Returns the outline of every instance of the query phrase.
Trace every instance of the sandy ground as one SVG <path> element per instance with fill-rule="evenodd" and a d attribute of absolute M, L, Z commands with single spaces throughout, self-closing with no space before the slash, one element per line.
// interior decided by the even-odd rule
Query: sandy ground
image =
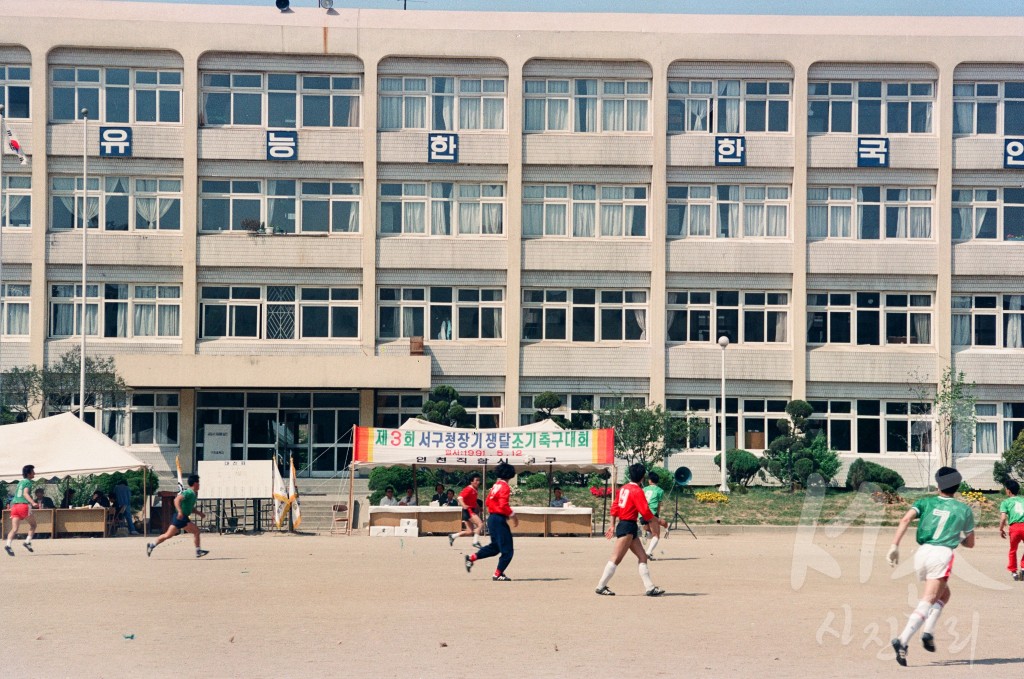
<path fill-rule="evenodd" d="M 34 555 L 16 543 L 16 558 L 0 555 L 3 610 L 1 676 L 64 677 L 455 677 L 785 677 L 1020 677 L 1024 672 L 1018 621 L 1024 585 L 1011 582 L 1005 571 L 1005 542 L 992 532 L 980 533 L 976 550 L 958 550 L 952 582 L 953 599 L 936 632 L 938 653 L 926 653 L 915 637 L 906 670 L 896 665 L 889 642 L 917 599 L 917 580 L 910 572 L 913 538 L 904 543 L 903 564 L 894 572 L 883 562 L 892 529 L 877 533 L 854 528 L 830 537 L 823 529 L 730 529 L 729 534 L 674 533 L 661 544 L 651 569 L 656 583 L 669 592 L 660 599 L 644 597 L 634 558 L 629 555 L 610 584 L 616 597 L 597 597 L 593 590 L 611 548 L 603 538 L 517 538 L 510 583 L 492 583 L 493 558 L 466 574 L 461 563 L 469 541 L 463 538 L 451 549 L 445 537 L 399 538 L 203 535 L 210 556 L 197 561 L 190 542 L 176 537 L 146 559 L 143 538 L 36 540 Z"/>

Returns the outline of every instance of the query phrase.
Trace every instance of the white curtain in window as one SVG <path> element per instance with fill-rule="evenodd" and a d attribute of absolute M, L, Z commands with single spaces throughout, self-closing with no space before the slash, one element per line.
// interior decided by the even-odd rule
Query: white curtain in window
<path fill-rule="evenodd" d="M 1014 422 L 1006 420 L 1004 420 L 1003 426 L 1004 432 L 1003 431 L 1004 444 L 1003 442 L 1004 450 L 1009 449 L 1014 441 L 1013 428 Z M 1004 417 L 1009 415 L 1008 411 L 1009 407 L 1008 404 L 1004 406 Z"/>
<path fill-rule="evenodd" d="M 381 96 L 380 101 L 379 124 L 380 129 L 400 129 L 402 125 L 403 98 L 399 97 Z"/>
<path fill-rule="evenodd" d="M 930 238 L 931 233 L 931 221 L 930 223 L 931 212 L 930 208 L 920 207 L 912 207 L 910 210 L 910 238 Z"/>
<path fill-rule="evenodd" d="M 104 434 L 119 444 L 124 445 L 124 429 L 123 425 L 124 417 L 124 413 L 120 411 L 103 410 L 102 415 L 102 430 Z"/>
<path fill-rule="evenodd" d="M 426 128 L 426 97 L 404 97 L 405 123 L 404 127 L 409 128 Z"/>
<path fill-rule="evenodd" d="M 688 209 L 690 218 L 689 229 L 690 236 L 711 236 L 711 210 L 709 205 L 690 205 Z"/>
<path fill-rule="evenodd" d="M 492 318 L 492 332 L 491 337 L 496 338 L 502 338 L 502 309 L 495 309 Z"/>
<path fill-rule="evenodd" d="M 124 303 L 114 305 L 105 304 L 107 315 L 114 312 L 116 321 L 116 337 L 128 337 L 128 305 Z"/>
<path fill-rule="evenodd" d="M 176 423 L 176 413 L 166 412 L 155 412 L 155 443 L 158 445 L 176 445 L 178 441 L 176 424 L 171 425 L 173 415 L 174 421 Z"/>
<path fill-rule="evenodd" d="M 137 212 L 141 219 L 147 223 L 147 228 L 156 229 L 160 218 L 164 216 L 170 209 L 174 203 L 168 199 L 158 204 L 157 198 L 149 198 L 137 197 L 135 201 Z"/>
<path fill-rule="evenodd" d="M 545 120 L 545 99 L 528 99 L 525 101 L 524 114 L 524 130 L 529 131 L 543 131 L 545 128 L 544 124 Z"/>
<path fill-rule="evenodd" d="M 180 314 L 180 308 L 175 305 L 160 305 L 158 311 L 158 332 L 159 336 L 168 337 L 175 337 L 180 336 L 179 322 Z"/>
<path fill-rule="evenodd" d="M 490 203 L 482 205 L 482 234 L 495 235 L 503 233 L 503 207 L 501 204 Z"/>
<path fill-rule="evenodd" d="M 480 129 L 481 100 L 478 98 L 462 97 L 459 102 L 459 111 L 460 129 Z"/>
<path fill-rule="evenodd" d="M 578 98 L 575 99 L 576 110 L 575 131 L 580 132 L 592 132 L 596 131 L 596 118 L 597 100 L 590 98 Z"/>
<path fill-rule="evenodd" d="M 971 223 L 971 219 L 972 211 L 970 207 L 953 208 L 953 231 L 952 238 L 955 240 L 969 240 L 973 234 L 973 229 Z"/>
<path fill-rule="evenodd" d="M 623 214 L 622 205 L 615 205 L 601 204 L 601 236 L 622 236 L 622 224 Z"/>
<path fill-rule="evenodd" d="M 828 206 L 824 205 L 809 205 L 807 213 L 807 226 L 809 238 L 824 238 L 828 236 Z"/>
<path fill-rule="evenodd" d="M 559 205 L 547 205 L 545 208 L 545 235 L 555 235 L 562 236 L 567 235 L 567 205 L 557 204 Z"/>
<path fill-rule="evenodd" d="M 954 133 L 972 134 L 974 130 L 973 120 L 974 120 L 974 102 L 954 102 Z"/>
<path fill-rule="evenodd" d="M 149 304 L 140 304 L 136 303 L 134 307 L 134 335 L 139 337 L 144 336 L 156 336 L 156 309 L 155 305 Z"/>
<path fill-rule="evenodd" d="M 7 321 L 6 328 L 6 334 L 11 335 L 29 335 L 29 304 L 22 304 L 6 303 L 6 310 Z"/>
<path fill-rule="evenodd" d="M 969 346 L 971 343 L 970 320 L 970 316 L 961 314 L 954 314 L 952 317 L 952 346 Z"/>
<path fill-rule="evenodd" d="M 976 426 L 976 452 L 980 454 L 998 454 L 998 432 L 996 423 L 992 422 L 979 422 Z"/>
<path fill-rule="evenodd" d="M 459 204 L 459 233 L 466 234 L 479 234 L 481 231 L 481 207 L 479 203 L 468 203 L 464 202 Z"/>
<path fill-rule="evenodd" d="M 775 336 L 777 342 L 783 343 L 788 341 L 787 334 L 788 323 L 787 318 L 788 314 L 785 312 L 779 312 L 776 314 L 775 327 Z"/>
<path fill-rule="evenodd" d="M 434 235 L 452 235 L 451 220 L 451 210 L 452 206 L 451 202 L 445 201 L 431 201 L 431 233 Z"/>
<path fill-rule="evenodd" d="M 573 209 L 573 236 L 578 237 L 594 237 L 595 233 L 595 206 L 592 204 L 576 204 Z"/>
<path fill-rule="evenodd" d="M 1005 329 L 1005 344 L 1006 348 L 1024 348 L 1024 334 L 1022 334 L 1022 319 L 1024 319 L 1024 314 L 1018 313 L 1010 313 L 1006 314 Z M 1024 295 L 1010 295 L 1008 298 L 1008 310 L 1020 312 L 1024 307 Z"/>
<path fill-rule="evenodd" d="M 977 221 L 974 227 L 974 233 L 975 237 L 980 237 L 982 230 L 988 211 L 995 208 L 987 208 L 979 207 L 976 211 L 976 217 Z"/>
<path fill-rule="evenodd" d="M 911 319 L 918 344 L 930 344 L 930 332 L 931 316 L 928 314 L 911 314 Z"/>
<path fill-rule="evenodd" d="M 717 236 L 720 238 L 729 238 L 736 237 L 737 233 L 736 229 L 739 218 L 739 205 L 735 203 L 721 204 L 718 207 L 718 231 Z"/>
<path fill-rule="evenodd" d="M 887 210 L 887 219 L 892 217 L 895 212 L 896 218 L 895 236 L 899 238 L 905 238 L 907 235 L 907 213 L 906 208 L 902 207 L 895 210 Z M 887 224 L 887 230 L 893 225 Z"/>
<path fill-rule="evenodd" d="M 70 336 L 74 335 L 74 326 L 76 314 L 74 305 L 66 303 L 53 305 L 53 327 L 52 334 L 55 336 Z"/>
<path fill-rule="evenodd" d="M 648 105 L 647 100 L 631 100 L 627 102 L 627 131 L 647 131 Z"/>
<path fill-rule="evenodd" d="M 524 236 L 539 236 L 543 234 L 544 205 L 535 203 L 533 204 L 523 203 L 522 231 Z"/>
<path fill-rule="evenodd" d="M 25 198 L 27 196 L 7 193 L 5 196 L 7 200 L 1 203 L 0 204 L 0 224 L 6 225 L 8 213 L 14 213 Z M 8 212 L 8 201 L 10 209 Z"/>
<path fill-rule="evenodd" d="M 504 99 L 484 99 L 483 104 L 483 127 L 486 129 L 504 129 Z"/>
<path fill-rule="evenodd" d="M 647 340 L 646 315 L 646 309 L 633 309 L 632 312 L 634 320 L 640 329 L 640 340 Z"/>
<path fill-rule="evenodd" d="M 454 118 L 454 97 L 448 96 L 433 96 L 434 117 L 433 121 L 434 129 L 443 130 L 452 130 Z"/>
<path fill-rule="evenodd" d="M 603 131 L 623 131 L 625 124 L 625 102 L 622 100 L 604 100 L 602 108 L 602 126 Z"/>
<path fill-rule="evenodd" d="M 767 236 L 772 237 L 786 237 L 788 228 L 788 208 L 783 205 L 769 205 L 767 208 Z"/>
<path fill-rule="evenodd" d="M 718 115 L 718 131 L 728 133 L 737 133 L 739 130 L 739 123 L 740 103 L 738 99 L 719 99 L 717 103 Z"/>
<path fill-rule="evenodd" d="M 559 130 L 563 131 L 568 129 L 569 103 L 568 99 L 549 99 L 547 102 L 547 130 Z"/>
<path fill-rule="evenodd" d="M 92 335 L 98 334 L 98 305 L 91 303 L 86 305 L 86 322 L 87 334 Z"/>
<path fill-rule="evenodd" d="M 708 111 L 709 105 L 708 100 L 696 100 L 692 99 L 687 101 L 687 129 L 691 131 L 707 131 L 708 123 Z"/>
<path fill-rule="evenodd" d="M 403 233 L 425 233 L 425 204 L 422 202 L 408 202 L 403 204 Z"/>
<path fill-rule="evenodd" d="M 744 236 L 765 236 L 764 230 L 765 206 L 762 204 L 744 204 L 744 223 L 743 232 Z"/>

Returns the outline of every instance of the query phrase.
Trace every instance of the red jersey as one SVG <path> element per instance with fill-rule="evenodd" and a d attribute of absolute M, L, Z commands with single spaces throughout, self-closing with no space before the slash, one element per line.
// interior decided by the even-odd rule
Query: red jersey
<path fill-rule="evenodd" d="M 507 517 L 512 515 L 513 511 L 509 503 L 511 492 L 510 488 L 506 481 L 499 479 L 491 489 L 488 494 L 486 501 L 487 512 L 503 515 Z"/>
<path fill-rule="evenodd" d="M 611 515 L 623 521 L 636 521 L 639 514 L 647 521 L 654 521 L 654 516 L 650 509 L 644 493 L 638 484 L 631 482 L 620 487 L 616 500 L 613 504 L 611 510 Z"/>
<path fill-rule="evenodd" d="M 459 496 L 463 501 L 466 509 L 470 514 L 474 514 L 476 511 L 478 498 L 478 494 L 475 488 L 471 485 L 467 485 L 460 493 Z"/>

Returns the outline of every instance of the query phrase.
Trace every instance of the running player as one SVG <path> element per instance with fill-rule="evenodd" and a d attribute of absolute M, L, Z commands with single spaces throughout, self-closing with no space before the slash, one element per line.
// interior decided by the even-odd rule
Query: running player
<path fill-rule="evenodd" d="M 518 527 L 518 518 L 509 504 L 511 490 L 507 481 L 515 475 L 513 466 L 503 461 L 496 468 L 495 473 L 498 479 L 487 495 L 486 503 L 488 512 L 487 527 L 492 542 L 482 548 L 475 554 L 465 556 L 465 568 L 469 573 L 477 560 L 488 558 L 501 553 L 497 567 L 492 577 L 493 581 L 511 581 L 505 572 L 514 555 L 513 537 L 508 524 L 510 520 L 513 527 Z"/>
<path fill-rule="evenodd" d="M 887 562 L 894 567 L 899 562 L 899 544 L 914 518 L 919 518 L 916 536 L 919 547 L 914 556 L 914 566 L 920 580 L 925 582 L 923 597 L 911 614 L 903 632 L 891 642 L 899 665 L 906 666 L 907 645 L 912 636 L 923 624 L 922 643 L 926 651 L 935 652 L 935 643 L 932 635 L 944 606 L 950 599 L 948 579 L 952 569 L 955 548 L 960 545 L 970 548 L 975 546 L 974 517 L 969 506 L 953 498 L 963 479 L 957 469 L 942 467 L 935 474 L 939 494 L 920 498 L 902 517 L 887 555 Z"/>
<path fill-rule="evenodd" d="M 208 550 L 200 549 L 200 532 L 197 526 L 190 520 L 190 515 L 194 510 L 200 485 L 199 475 L 191 474 L 187 480 L 187 488 L 183 489 L 175 498 L 174 503 L 177 515 L 171 519 L 171 524 L 164 534 L 159 537 L 156 542 L 147 544 L 147 556 L 151 555 L 156 546 L 175 536 L 182 530 L 192 534 L 196 552 L 196 558 L 200 558 L 208 554 Z M 195 510 L 196 514 L 201 518 L 205 516 L 203 512 Z"/>
<path fill-rule="evenodd" d="M 481 475 L 477 473 L 472 473 L 468 485 L 462 490 L 457 498 L 459 505 L 462 509 L 462 519 L 464 528 L 461 532 L 449 534 L 450 547 L 454 544 L 456 538 L 462 536 L 473 536 L 472 545 L 478 548 L 481 546 L 479 537 L 483 527 L 482 520 L 477 512 L 478 490 L 481 483 Z"/>
<path fill-rule="evenodd" d="M 655 517 L 659 516 L 660 504 L 664 495 L 664 491 L 658 484 L 660 478 L 656 472 L 652 471 L 648 475 L 648 483 L 643 489 L 644 494 L 651 512 Z M 660 524 L 656 521 L 650 522 L 641 517 L 640 520 L 641 525 L 649 528 L 652 536 L 646 548 L 646 552 L 648 560 L 655 560 L 654 552 L 660 538 Z"/>
<path fill-rule="evenodd" d="M 29 524 L 29 529 L 23 545 L 30 553 L 34 551 L 31 542 L 37 526 L 36 519 L 31 513 L 31 508 L 39 508 L 39 504 L 33 499 L 32 489 L 33 485 L 32 480 L 35 476 L 34 465 L 24 465 L 22 473 L 24 478 L 18 483 L 14 498 L 11 500 L 10 511 L 12 526 L 6 540 L 5 551 L 10 556 L 16 556 L 11 546 L 18 531 L 21 521 L 27 519 Z"/>
<path fill-rule="evenodd" d="M 1019 482 L 1009 478 L 1004 484 L 1007 499 L 1000 504 L 1000 536 L 1004 539 L 1009 538 L 1008 569 L 1011 573 L 1014 581 L 1024 580 L 1024 557 L 1018 562 L 1017 557 L 1018 547 L 1024 539 L 1024 498 L 1019 497 L 1020 487 Z"/>
<path fill-rule="evenodd" d="M 611 539 L 614 533 L 616 540 L 613 547 L 612 558 L 606 565 L 602 576 L 595 591 L 598 595 L 615 596 L 607 585 L 627 551 L 632 551 L 639 561 L 639 573 L 645 587 L 645 595 L 650 596 L 659 596 L 665 592 L 652 582 L 647 562 L 648 558 L 640 542 L 637 519 L 640 515 L 650 523 L 666 527 L 668 522 L 655 516 L 651 511 L 639 484 L 643 481 L 646 471 L 644 464 L 636 463 L 627 468 L 630 482 L 619 488 L 617 497 L 611 508 L 611 514 L 618 519 L 616 526 L 607 530 L 606 538 Z"/>

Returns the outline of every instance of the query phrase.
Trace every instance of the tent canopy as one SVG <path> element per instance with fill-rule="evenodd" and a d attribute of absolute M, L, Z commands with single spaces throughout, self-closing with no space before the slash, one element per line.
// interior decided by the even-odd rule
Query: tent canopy
<path fill-rule="evenodd" d="M 22 479 L 22 467 L 27 464 L 34 464 L 37 477 L 44 478 L 112 473 L 143 468 L 147 465 L 95 428 L 81 421 L 72 412 L 23 423 L 0 426 L 0 481 L 16 481 Z"/>

